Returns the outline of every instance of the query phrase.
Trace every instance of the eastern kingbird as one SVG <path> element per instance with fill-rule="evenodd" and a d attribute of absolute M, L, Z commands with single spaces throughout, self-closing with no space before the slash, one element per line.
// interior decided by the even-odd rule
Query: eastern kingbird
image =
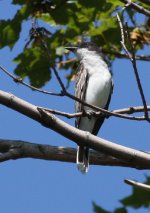
<path fill-rule="evenodd" d="M 109 104 L 111 96 L 113 89 L 112 77 L 107 65 L 103 59 L 102 54 L 100 48 L 93 43 L 89 42 L 85 42 L 80 44 L 76 47 L 66 47 L 66 49 L 73 51 L 76 55 L 79 62 L 77 72 L 75 90 L 75 96 L 84 102 L 101 108 L 108 109 Z M 78 128 L 82 130 L 87 131 L 97 136 L 97 134 L 100 128 L 104 121 L 104 117 L 86 116 L 88 117 L 80 117 L 76 118 L 75 125 Z M 89 164 L 89 147 L 82 146 L 78 146 L 77 151 L 77 156 L 76 160 L 78 168 L 82 173 L 88 172 Z M 75 111 L 77 112 L 90 111 L 88 112 L 96 111 L 76 101 L 75 104 Z"/>

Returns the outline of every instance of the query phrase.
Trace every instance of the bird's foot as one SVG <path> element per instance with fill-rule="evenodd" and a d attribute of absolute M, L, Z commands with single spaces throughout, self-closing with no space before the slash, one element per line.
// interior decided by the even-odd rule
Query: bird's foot
<path fill-rule="evenodd" d="M 86 110 L 85 113 L 90 120 L 95 114 L 95 111 L 91 110 Z"/>

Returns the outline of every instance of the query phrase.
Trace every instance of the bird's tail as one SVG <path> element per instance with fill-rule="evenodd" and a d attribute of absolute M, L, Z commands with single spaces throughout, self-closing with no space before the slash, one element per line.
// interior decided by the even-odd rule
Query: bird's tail
<path fill-rule="evenodd" d="M 76 160 L 77 164 L 77 167 L 79 170 L 80 171 L 84 174 L 88 172 L 89 166 L 89 148 L 87 147 L 82 146 L 78 146 L 77 151 L 77 156 Z"/>

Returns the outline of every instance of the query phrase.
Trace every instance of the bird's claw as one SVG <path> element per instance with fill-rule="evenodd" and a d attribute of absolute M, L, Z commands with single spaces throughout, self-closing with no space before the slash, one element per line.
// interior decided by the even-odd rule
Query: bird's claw
<path fill-rule="evenodd" d="M 91 119 L 91 116 L 92 118 L 95 114 L 95 111 L 91 110 L 89 110 L 85 111 L 86 114 L 89 119 Z"/>

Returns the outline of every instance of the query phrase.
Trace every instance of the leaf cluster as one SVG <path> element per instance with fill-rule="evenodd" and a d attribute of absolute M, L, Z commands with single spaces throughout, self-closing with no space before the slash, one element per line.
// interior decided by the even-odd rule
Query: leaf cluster
<path fill-rule="evenodd" d="M 17 64 L 17 65 L 14 71 L 16 75 L 20 76 L 22 78 L 28 77 L 32 86 L 41 87 L 51 79 L 51 74 L 50 69 L 52 65 L 60 62 L 66 60 L 67 56 L 65 51 L 64 46 L 70 44 L 76 44 L 82 41 L 93 41 L 103 49 L 109 53 L 107 59 L 110 63 L 115 58 L 111 51 L 119 52 L 121 51 L 120 38 L 120 31 L 116 16 L 116 12 L 122 12 L 122 19 L 129 20 L 130 24 L 131 37 L 133 40 L 137 50 L 147 44 L 149 44 L 149 20 L 145 19 L 139 24 L 136 18 L 136 12 L 131 8 L 125 11 L 122 11 L 123 3 L 118 0 L 103 0 L 99 1 L 95 0 L 90 1 L 80 0 L 32 0 L 34 1 L 13 0 L 12 5 L 19 5 L 20 9 L 16 11 L 15 16 L 8 20 L 1 20 L 0 25 L 0 33 L 1 37 L 0 48 L 7 46 L 11 49 L 15 46 L 17 42 L 20 42 L 20 35 L 23 30 L 23 22 L 29 22 L 31 26 L 27 40 L 24 44 L 22 51 L 14 60 Z M 70 68 L 71 64 L 68 64 L 61 68 Z M 73 78 L 71 73 L 67 75 L 69 80 Z M 46 45 L 49 52 L 49 58 L 45 47 Z"/>
<path fill-rule="evenodd" d="M 149 200 L 150 195 L 150 191 L 146 191 L 136 187 L 133 187 L 132 190 L 132 194 L 124 198 L 120 201 L 122 205 L 122 207 L 117 208 L 111 212 L 113 213 L 126 213 L 128 212 L 128 208 L 141 209 L 141 213 L 142 212 L 142 208 L 149 208 L 150 206 L 150 198 Z M 93 201 L 93 209 L 94 213 L 108 213 L 111 211 L 108 211 L 104 209 L 95 203 Z M 144 184 L 150 185 L 150 177 L 146 176 L 146 180 Z"/>

